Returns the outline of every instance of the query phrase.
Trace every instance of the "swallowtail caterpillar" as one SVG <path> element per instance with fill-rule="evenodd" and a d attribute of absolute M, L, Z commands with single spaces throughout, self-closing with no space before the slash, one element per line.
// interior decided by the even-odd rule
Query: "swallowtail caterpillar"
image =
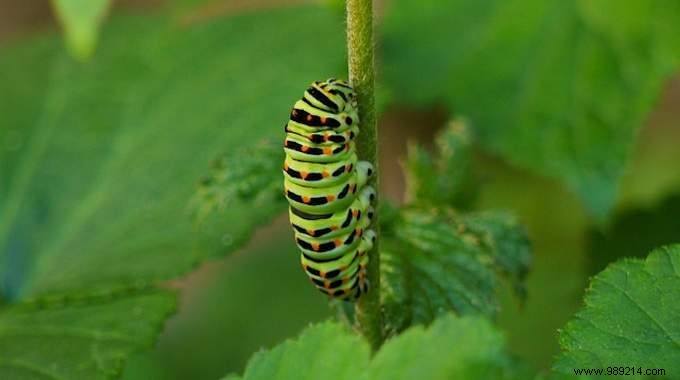
<path fill-rule="evenodd" d="M 370 162 L 358 160 L 354 140 L 359 132 L 359 123 L 355 93 L 348 83 L 332 78 L 322 82 L 314 82 L 304 93 L 303 97 L 295 103 L 285 128 L 284 150 L 286 154 L 283 166 L 285 195 L 289 203 L 290 222 L 294 230 L 296 244 L 300 249 L 302 267 L 316 287 L 323 293 L 342 300 L 355 300 L 368 291 L 369 285 L 366 275 L 368 260 L 367 252 L 372 248 L 376 235 L 374 231 L 368 228 L 374 213 L 371 203 L 375 197 L 375 190 L 365 183 L 375 172 Z"/>

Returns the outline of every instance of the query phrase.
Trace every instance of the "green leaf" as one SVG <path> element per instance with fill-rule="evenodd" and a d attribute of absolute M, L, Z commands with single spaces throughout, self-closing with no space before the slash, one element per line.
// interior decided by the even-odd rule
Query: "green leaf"
<path fill-rule="evenodd" d="M 82 60 L 88 58 L 93 54 L 97 42 L 98 32 L 104 17 L 111 4 L 111 0 L 52 0 L 52 5 L 61 24 L 65 34 L 67 45 L 73 55 Z"/>
<path fill-rule="evenodd" d="M 677 68 L 677 26 L 680 22 L 676 1 L 590 1 L 498 0 L 476 1 L 470 0 L 436 1 L 396 0 L 390 4 L 383 23 L 383 66 L 384 78 L 398 102 L 425 105 L 442 102 L 457 113 L 467 115 L 475 127 L 484 146 L 518 166 L 562 180 L 578 193 L 591 213 L 601 219 L 609 212 L 616 198 L 618 183 L 638 129 L 645 120 L 667 77 Z M 654 12 L 636 13 L 632 4 L 644 4 L 637 7 L 653 8 Z M 658 27 L 646 28 L 656 23 L 658 18 L 663 20 Z"/>
<path fill-rule="evenodd" d="M 33 367 L 43 371 L 32 376 L 88 379 L 112 376 L 130 352 L 150 344 L 172 307 L 166 298 L 128 296 L 126 291 L 149 291 L 156 283 L 184 274 L 202 260 L 230 252 L 247 240 L 256 224 L 276 209 L 276 204 L 264 204 L 257 208 L 241 202 L 230 206 L 228 218 L 222 214 L 198 224 L 191 215 L 190 202 L 211 159 L 223 152 L 258 143 L 263 137 L 280 136 L 292 102 L 315 79 L 338 76 L 343 65 L 342 22 L 335 14 L 316 7 L 300 7 L 239 15 L 203 25 L 178 26 L 156 16 L 114 18 L 102 32 L 99 53 L 88 63 L 77 63 L 58 48 L 56 37 L 42 37 L 0 50 L 0 271 L 0 299 L 14 303 L 0 306 L 0 355 L 5 362 L 0 367 L 0 378 L 26 378 Z M 75 331 L 99 320 L 103 324 L 93 331 L 95 341 L 67 342 L 48 334 Z M 299 41 L 320 54 L 319 59 L 300 61 Z M 25 302 L 47 308 L 26 311 Z M 21 346 L 15 336 L 13 330 L 23 333 Z M 319 31 L 309 37 L 308 27 Z M 135 310 L 144 312 L 138 319 Z"/>
<path fill-rule="evenodd" d="M 523 369 L 511 360 L 504 352 L 504 337 L 486 319 L 469 317 L 459 318 L 449 315 L 436 320 L 429 328 L 414 327 L 387 342 L 381 350 L 374 357 L 369 369 L 367 378 L 372 380 L 389 379 L 414 379 L 419 378 L 436 380 L 441 379 L 522 379 Z"/>
<path fill-rule="evenodd" d="M 526 235 L 513 219 L 504 214 L 486 213 L 459 215 L 449 210 L 427 210 L 415 208 L 403 209 L 392 225 L 382 229 L 381 254 L 382 287 L 387 329 L 389 333 L 398 332 L 412 325 L 429 323 L 440 315 L 452 311 L 461 314 L 478 314 L 493 315 L 497 310 L 496 288 L 499 283 L 498 273 L 509 274 L 514 287 L 523 295 L 523 283 L 530 261 L 530 253 Z"/>
<path fill-rule="evenodd" d="M 229 208 L 229 218 L 220 215 L 197 225 L 191 216 L 189 202 L 210 161 L 221 152 L 260 142 L 264 136 L 282 135 L 280 124 L 271 120 L 285 121 L 291 104 L 311 80 L 336 75 L 343 62 L 341 20 L 331 13 L 315 6 L 241 15 L 208 24 L 183 28 L 149 17 L 113 19 L 102 35 L 100 54 L 86 64 L 77 64 L 42 41 L 34 45 L 35 51 L 22 46 L 4 52 L 0 61 L 0 108 L 0 131 L 18 141 L 0 150 L 3 195 L 0 199 L 0 277 L 4 293 L 11 298 L 59 293 L 104 291 L 126 284 L 134 287 L 173 277 L 186 272 L 202 259 L 231 251 L 247 239 L 254 225 L 277 206 L 266 204 L 256 209 L 247 204 L 236 204 Z M 22 71 L 25 57 L 50 64 L 46 78 L 39 72 L 33 79 Z M 296 42 L 304 38 L 308 47 L 326 58 L 300 61 Z M 305 37 L 309 27 L 320 30 L 311 37 Z"/>
<path fill-rule="evenodd" d="M 264 140 L 253 146 L 240 147 L 232 152 L 223 154 L 214 160 L 209 174 L 202 179 L 193 203 L 200 221 L 213 212 L 229 212 L 228 208 L 240 202 L 247 203 L 252 207 L 270 210 L 272 215 L 285 210 L 287 203 L 282 195 L 283 189 L 283 182 L 281 178 L 281 164 L 284 160 L 284 154 L 280 144 L 276 144 L 268 140 Z"/>
<path fill-rule="evenodd" d="M 677 31 L 677 26 L 680 19 L 680 3 L 673 0 L 627 0 L 624 5 L 615 0 L 602 0 L 596 1 L 578 0 L 578 6 L 582 17 L 588 25 L 605 36 L 622 59 L 621 63 L 627 75 L 643 78 L 648 74 L 638 70 L 643 69 L 650 63 L 661 72 L 670 73 L 677 69 L 680 64 L 680 36 Z"/>
<path fill-rule="evenodd" d="M 0 316 L 0 377 L 7 380 L 20 379 L 106 379 L 116 377 L 121 371 L 124 358 L 131 353 L 151 346 L 162 327 L 164 321 L 175 309 L 175 293 L 166 291 L 152 291 L 120 295 L 108 298 L 66 301 L 62 303 L 42 305 L 36 304 L 18 304 L 4 309 Z"/>
<path fill-rule="evenodd" d="M 525 282 L 532 260 L 531 248 L 527 233 L 512 214 L 506 212 L 492 211 L 486 211 L 462 215 L 463 227 L 466 233 L 471 234 L 479 238 L 483 248 L 492 254 L 494 267 L 507 278 L 522 302 L 527 297 Z"/>
<path fill-rule="evenodd" d="M 680 302 L 680 244 L 656 249 L 644 261 L 639 259 L 624 259 L 613 264 L 593 278 L 584 301 L 585 305 L 560 333 L 560 342 L 563 352 L 555 365 L 556 370 L 569 374 L 573 368 L 603 368 L 622 365 L 649 368 L 663 368 L 669 376 L 680 373 Z"/>
<path fill-rule="evenodd" d="M 423 147 L 419 145 L 410 145 L 405 167 L 407 184 L 407 198 L 410 203 L 429 203 L 435 205 L 448 205 L 457 209 L 467 209 L 471 208 L 479 190 L 479 183 L 472 166 L 472 147 L 473 139 L 471 130 L 464 120 L 457 119 L 450 122 L 443 131 L 438 134 L 435 140 L 437 150 L 435 158 Z"/>
<path fill-rule="evenodd" d="M 271 350 L 255 354 L 248 364 L 243 379 L 249 380 L 264 379 L 314 379 L 321 378 L 330 380 L 343 379 L 411 379 L 419 378 L 436 380 L 441 379 L 519 379 L 526 374 L 525 369 L 509 358 L 504 352 L 504 338 L 486 319 L 468 317 L 460 318 L 448 315 L 439 319 L 428 328 L 416 327 L 388 340 L 369 363 L 369 349 L 367 343 L 335 323 L 328 322 L 308 328 L 296 341 L 287 341 Z M 232 380 L 238 378 L 231 374 L 228 379 Z"/>
<path fill-rule="evenodd" d="M 352 334 L 343 326 L 332 322 L 325 322 L 311 327 L 304 331 L 296 341 L 287 341 L 270 350 L 257 353 L 248 362 L 243 379 L 259 379 L 274 380 L 293 379 L 298 380 L 323 378 L 332 379 L 344 379 L 351 380 L 359 378 L 368 364 L 370 350 L 368 344 L 361 339 L 358 335 Z"/>

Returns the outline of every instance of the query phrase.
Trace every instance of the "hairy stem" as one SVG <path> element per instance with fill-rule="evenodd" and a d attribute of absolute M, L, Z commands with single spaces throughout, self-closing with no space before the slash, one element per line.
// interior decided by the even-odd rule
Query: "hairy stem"
<path fill-rule="evenodd" d="M 378 173 L 377 127 L 374 100 L 374 76 L 373 31 L 372 0 L 347 0 L 347 32 L 349 80 L 357 95 L 361 132 L 357 139 L 357 151 L 360 159 L 370 161 Z M 374 350 L 378 349 L 383 341 L 380 296 L 380 267 L 378 239 L 369 253 L 369 264 L 367 270 L 367 275 L 370 282 L 371 290 L 360 298 L 356 307 L 356 315 L 360 330 Z M 376 212 L 372 228 L 378 232 L 378 216 Z M 377 174 L 372 180 L 372 186 L 378 190 Z M 378 210 L 379 196 L 375 200 L 374 209 Z"/>

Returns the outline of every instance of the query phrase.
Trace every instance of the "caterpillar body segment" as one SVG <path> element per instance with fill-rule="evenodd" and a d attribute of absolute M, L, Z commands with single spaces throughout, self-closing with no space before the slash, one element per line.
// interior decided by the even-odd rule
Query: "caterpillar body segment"
<path fill-rule="evenodd" d="M 289 203 L 289 215 L 296 242 L 301 252 L 300 260 L 304 270 L 316 288 L 328 296 L 344 300 L 355 300 L 369 290 L 366 270 L 369 252 L 377 235 L 369 227 L 374 211 L 371 205 L 376 191 L 365 183 L 374 175 L 374 167 L 368 162 L 358 160 L 354 141 L 360 130 L 356 99 L 354 92 L 346 82 L 333 79 L 312 83 L 292 108 L 289 120 L 285 126 L 284 150 L 286 157 L 283 166 L 285 196 Z"/>
<path fill-rule="evenodd" d="M 346 181 L 353 171 L 357 161 L 357 156 L 354 154 L 345 161 L 326 163 L 319 163 L 300 161 L 296 160 L 291 157 L 286 157 L 283 167 L 284 174 L 287 181 L 303 186 L 312 187 L 325 187 Z"/>
<path fill-rule="evenodd" d="M 338 209 L 346 208 L 353 202 L 359 189 L 365 185 L 369 177 L 373 172 L 371 164 L 366 162 L 358 162 L 347 181 L 325 187 L 315 187 L 300 185 L 284 179 L 284 189 L 290 205 L 298 210 L 312 214 L 326 214 Z"/>
<path fill-rule="evenodd" d="M 355 149 L 353 141 L 341 144 L 320 145 L 309 142 L 293 137 L 287 137 L 284 143 L 284 150 L 287 156 L 300 161 L 326 163 L 345 161 L 353 155 Z"/>
<path fill-rule="evenodd" d="M 289 208 L 289 218 L 292 226 L 296 233 L 318 238 L 330 238 L 346 234 L 349 231 L 355 229 L 360 220 L 363 215 L 368 215 L 368 220 L 372 219 L 373 209 L 370 204 L 371 195 L 375 193 L 372 187 L 366 186 L 352 204 L 349 208 L 340 210 L 330 214 L 314 215 L 305 213 L 292 207 Z"/>
<path fill-rule="evenodd" d="M 343 143 L 352 140 L 357 137 L 359 133 L 359 129 L 357 125 L 348 126 L 347 128 L 324 129 L 312 128 L 311 129 L 296 123 L 289 122 L 284 127 L 285 132 L 293 135 L 297 135 L 305 138 L 313 143 L 321 144 L 322 143 Z"/>
<path fill-rule="evenodd" d="M 334 258 L 344 255 L 347 251 L 354 250 L 359 244 L 363 235 L 371 220 L 371 214 L 363 210 L 359 210 L 356 218 L 357 222 L 353 227 L 342 234 L 336 236 L 312 237 L 307 234 L 296 232 L 295 235 L 296 242 L 301 251 L 307 255 L 323 259 Z M 359 214 L 363 212 L 363 215 Z"/>

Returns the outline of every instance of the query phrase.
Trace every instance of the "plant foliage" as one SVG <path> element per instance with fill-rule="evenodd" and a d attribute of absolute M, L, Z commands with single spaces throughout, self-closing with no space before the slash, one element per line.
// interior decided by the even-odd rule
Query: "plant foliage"
<path fill-rule="evenodd" d="M 616 198 L 616 187 L 637 132 L 649 113 L 666 79 L 676 70 L 680 61 L 680 43 L 677 31 L 680 11 L 678 2 L 665 0 L 597 1 L 528 0 L 446 1 L 396 0 L 390 3 L 382 26 L 385 81 L 396 100 L 404 103 L 423 105 L 443 103 L 456 112 L 467 115 L 478 130 L 481 141 L 486 147 L 519 166 L 563 180 L 578 193 L 589 210 L 600 219 L 607 215 Z"/>
<path fill-rule="evenodd" d="M 584 301 L 585 306 L 560 333 L 560 344 L 564 352 L 555 364 L 557 370 L 567 373 L 578 367 L 602 368 L 621 365 L 648 368 L 662 368 L 669 375 L 680 373 L 680 324 L 678 320 L 680 313 L 680 261 L 680 245 L 671 245 L 652 251 L 646 259 L 624 259 L 613 264 L 593 278 Z"/>
<path fill-rule="evenodd" d="M 0 367 L 0 379 L 37 366 L 46 374 L 61 378 L 108 378 L 118 371 L 128 353 L 151 343 L 174 304 L 172 293 L 152 293 L 156 283 L 184 274 L 202 260 L 232 251 L 242 244 L 262 218 L 276 208 L 274 204 L 253 209 L 244 203 L 231 204 L 228 217 L 220 216 L 198 222 L 191 215 L 191 201 L 201 174 L 219 152 L 257 144 L 264 137 L 280 132 L 280 124 L 271 122 L 271 115 L 286 116 L 290 99 L 299 96 L 299 85 L 341 69 L 343 58 L 334 46 L 341 43 L 342 24 L 337 15 L 314 6 L 240 15 L 203 25 L 177 26 L 160 17 L 117 17 L 103 31 L 97 56 L 83 65 L 60 51 L 53 36 L 6 48 L 0 59 L 0 166 L 0 296 L 11 303 L 0 307 L 0 344 L 5 362 Z M 326 58 L 301 62 L 294 43 L 296 34 Z M 79 341 L 62 350 L 67 341 L 54 338 L 82 327 L 68 342 Z M 265 26 L 276 24 L 282 38 L 273 38 Z M 316 25 L 321 32 L 308 37 L 307 28 Z M 45 303 L 49 308 L 26 310 Z M 56 368 L 43 365 L 58 360 Z M 35 70 L 26 70 L 26 64 L 36 65 Z M 139 297 L 136 292 L 151 292 Z"/>
<path fill-rule="evenodd" d="M 250 380 L 263 379 L 272 380 L 325 378 L 329 380 L 344 379 L 369 379 L 373 380 L 403 378 L 451 379 L 490 378 L 519 379 L 523 369 L 515 364 L 504 351 L 504 338 L 488 321 L 481 318 L 466 317 L 460 318 L 445 314 L 428 328 L 414 327 L 389 341 L 370 359 L 368 344 L 339 325 L 329 322 L 313 326 L 304 331 L 297 340 L 283 343 L 269 351 L 260 352 L 250 360 L 242 377 L 231 375 L 225 379 L 239 379 Z M 447 351 L 447 355 L 440 354 Z"/>

